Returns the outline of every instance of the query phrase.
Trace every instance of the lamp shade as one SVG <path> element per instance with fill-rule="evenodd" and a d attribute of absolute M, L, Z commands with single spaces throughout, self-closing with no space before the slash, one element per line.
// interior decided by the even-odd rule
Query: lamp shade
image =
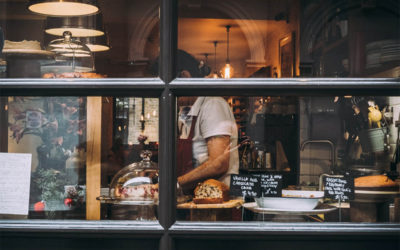
<path fill-rule="evenodd" d="M 80 37 L 89 37 L 100 36 L 104 35 L 102 24 L 102 18 L 100 14 L 88 16 L 70 17 L 47 17 L 47 23 L 45 32 L 48 34 L 58 36 L 62 36 L 65 31 L 70 31 L 75 38 Z"/>
<path fill-rule="evenodd" d="M 53 16 L 79 16 L 90 15 L 98 12 L 99 10 L 95 1 L 91 0 L 31 0 L 29 3 L 28 9 L 33 12 L 39 14 Z"/>
<path fill-rule="evenodd" d="M 110 48 L 107 37 L 107 35 L 103 35 L 105 36 L 89 37 L 82 37 L 78 39 L 83 43 L 89 48 L 91 52 L 97 52 L 108 51 Z"/>

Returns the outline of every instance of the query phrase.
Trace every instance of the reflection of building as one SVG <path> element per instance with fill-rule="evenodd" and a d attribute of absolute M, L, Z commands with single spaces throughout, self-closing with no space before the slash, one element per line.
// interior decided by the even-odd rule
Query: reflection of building
<path fill-rule="evenodd" d="M 154 142 L 158 141 L 158 124 L 159 116 L 158 105 L 158 100 L 154 98 L 124 98 L 120 97 L 115 99 L 114 113 L 115 111 L 114 120 L 114 125 L 113 138 L 120 138 L 125 145 L 129 145 L 138 144 L 138 138 L 141 134 L 147 136 L 147 142 Z"/>
<path fill-rule="evenodd" d="M 220 40 L 225 41 L 224 26 L 232 22 L 231 37 L 230 41 L 231 61 L 233 67 L 238 74 L 233 77 L 248 77 L 261 68 L 268 66 L 278 67 L 278 71 L 280 71 L 279 58 L 279 51 L 278 40 L 293 32 L 297 32 L 299 27 L 299 17 L 296 11 L 298 2 L 296 1 L 288 11 L 282 3 L 271 3 L 260 6 L 254 1 L 249 2 L 245 7 L 241 6 L 240 1 L 203 1 L 197 6 L 192 6 L 183 2 L 180 7 L 179 32 L 180 49 L 185 50 L 194 55 L 198 55 L 202 52 L 211 50 L 211 43 L 203 42 L 198 43 L 200 37 L 206 35 L 216 40 Z M 218 48 L 217 68 L 221 70 L 225 62 L 225 43 Z M 191 18 L 193 14 L 197 18 Z M 195 47 L 192 45 L 197 42 Z"/>

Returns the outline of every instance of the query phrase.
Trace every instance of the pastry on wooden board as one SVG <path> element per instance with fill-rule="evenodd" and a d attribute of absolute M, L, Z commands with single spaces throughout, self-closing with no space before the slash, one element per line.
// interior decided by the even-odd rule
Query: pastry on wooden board
<path fill-rule="evenodd" d="M 194 195 L 193 202 L 197 204 L 215 204 L 222 203 L 229 200 L 229 187 L 225 184 L 221 182 L 214 179 L 209 179 L 199 184 L 198 184 L 194 191 Z"/>
<path fill-rule="evenodd" d="M 388 177 L 389 176 L 381 175 L 374 175 L 372 176 L 365 176 L 359 177 L 354 179 L 354 183 L 355 189 L 361 190 L 390 191 L 399 191 L 399 185 Z"/>

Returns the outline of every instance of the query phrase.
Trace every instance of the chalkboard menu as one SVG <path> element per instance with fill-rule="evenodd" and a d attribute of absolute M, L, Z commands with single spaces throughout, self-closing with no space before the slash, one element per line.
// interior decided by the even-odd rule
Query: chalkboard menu
<path fill-rule="evenodd" d="M 353 200 L 354 198 L 354 179 L 350 177 L 335 177 L 325 176 L 323 180 L 324 186 L 324 194 L 325 198 L 329 198 L 340 201 L 346 201 Z"/>
<path fill-rule="evenodd" d="M 282 195 L 282 188 L 283 176 L 279 174 L 262 174 L 260 175 L 261 181 L 261 188 L 262 196 L 265 197 L 281 197 Z"/>
<path fill-rule="evenodd" d="M 231 174 L 230 189 L 230 193 L 232 196 L 249 197 L 259 197 L 261 192 L 260 191 L 260 177 L 255 176 L 251 175 L 237 175 L 233 174 L 232 176 Z"/>

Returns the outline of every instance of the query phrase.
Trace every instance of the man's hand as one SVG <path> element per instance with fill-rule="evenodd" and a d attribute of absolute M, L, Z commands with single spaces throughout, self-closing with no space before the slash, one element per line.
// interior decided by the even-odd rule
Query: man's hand
<path fill-rule="evenodd" d="M 193 170 L 186 174 L 178 177 L 178 182 L 181 186 L 185 186 L 187 184 L 193 184 L 208 178 L 218 178 L 227 172 L 229 168 L 230 144 L 230 136 L 214 136 L 207 139 L 207 146 L 209 154 L 208 160 Z"/>

